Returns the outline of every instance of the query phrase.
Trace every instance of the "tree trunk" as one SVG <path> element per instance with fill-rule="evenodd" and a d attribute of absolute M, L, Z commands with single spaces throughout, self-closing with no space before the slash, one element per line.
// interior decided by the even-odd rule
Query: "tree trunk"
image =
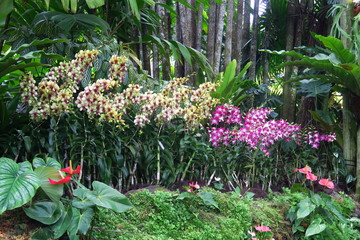
<path fill-rule="evenodd" d="M 202 3 L 199 3 L 198 9 L 197 12 L 196 28 L 195 33 L 195 48 L 197 51 L 201 51 L 202 30 L 203 14 L 204 7 Z"/>
<path fill-rule="evenodd" d="M 216 25 L 216 4 L 214 1 L 210 1 L 210 6 L 208 18 L 208 29 L 207 44 L 207 48 L 206 55 L 209 62 L 212 67 L 214 66 L 214 61 L 215 45 Z"/>
<path fill-rule="evenodd" d="M 290 122 L 295 122 L 295 100 L 296 94 L 293 88 L 291 83 L 284 83 L 283 94 L 283 99 L 284 103 L 282 107 L 281 117 L 286 120 Z M 286 43 L 286 51 L 293 50 L 294 42 L 295 16 L 296 8 L 295 1 L 291 0 L 288 4 L 287 30 Z M 290 79 L 292 70 L 288 65 L 285 69 L 284 82 L 288 81 Z M 291 61 L 291 57 L 286 56 L 286 61 Z"/>
<path fill-rule="evenodd" d="M 360 167 L 359 163 L 360 161 L 360 156 L 359 141 L 355 141 L 359 138 L 355 134 L 359 132 L 359 123 L 353 118 L 354 108 L 352 100 L 352 96 L 350 92 L 343 94 L 343 152 L 345 161 L 349 174 L 356 174 L 357 181 L 356 184 L 356 194 L 357 198 L 360 198 L 360 180 L 359 182 L 360 174 L 358 170 Z M 346 0 L 343 0 L 339 3 L 346 5 L 346 11 L 342 15 L 340 21 L 341 27 L 346 33 L 351 34 L 351 25 L 352 27 L 351 18 L 353 15 L 352 10 Z M 350 49 L 351 45 L 351 40 L 342 35 L 341 39 L 346 49 Z"/>
<path fill-rule="evenodd" d="M 242 55 L 242 61 L 245 62 L 249 61 L 249 51 L 250 33 L 250 11 L 251 7 L 250 0 L 245 0 L 244 3 L 244 17 L 243 28 L 243 32 Z"/>
<path fill-rule="evenodd" d="M 180 15 L 184 14 L 180 11 L 182 5 L 178 2 L 176 2 L 176 10 L 177 14 L 176 23 L 176 41 L 183 43 L 182 28 L 182 26 L 180 16 Z M 183 64 L 179 61 L 178 60 L 175 64 L 175 75 L 178 77 L 183 77 L 184 75 L 184 68 Z"/>
<path fill-rule="evenodd" d="M 216 29 L 215 45 L 214 60 L 214 72 L 216 76 L 219 73 L 220 69 L 221 61 L 222 45 L 223 33 L 224 21 L 225 7 L 226 7 L 225 3 L 223 3 L 218 5 L 218 11 Z"/>
<path fill-rule="evenodd" d="M 237 75 L 241 70 L 242 57 L 243 39 L 243 26 L 244 6 L 244 0 L 238 0 L 237 15 L 236 27 L 234 37 L 235 35 L 234 46 L 235 44 L 234 49 L 235 49 L 234 53 L 234 57 L 237 61 L 237 66 L 236 71 Z"/>
<path fill-rule="evenodd" d="M 160 38 L 169 40 L 169 14 L 165 9 L 165 8 L 159 5 L 157 5 L 156 10 L 161 20 L 161 24 L 159 27 Z M 164 57 L 163 55 L 161 61 L 162 63 L 162 79 L 167 80 L 171 79 L 170 78 L 170 58 L 169 60 L 170 52 L 166 47 L 165 52 L 166 52 Z M 159 3 L 166 4 L 166 0 L 158 0 Z"/>
<path fill-rule="evenodd" d="M 261 0 L 254 0 L 254 12 L 253 16 L 252 35 L 250 51 L 250 60 L 252 63 L 249 70 L 249 79 L 255 81 L 256 79 L 256 72 L 257 52 L 257 42 L 258 30 L 259 18 L 258 14 L 259 10 L 259 1 Z"/>
<path fill-rule="evenodd" d="M 143 53 L 142 55 L 143 57 L 142 61 L 143 69 L 149 72 L 149 74 L 151 69 L 150 64 L 150 50 L 147 44 L 146 43 L 142 43 L 142 49 Z M 144 24 L 142 24 L 142 31 L 145 35 L 148 34 L 148 30 L 146 25 Z"/>
<path fill-rule="evenodd" d="M 226 33 L 225 49 L 224 60 L 224 68 L 231 62 L 232 50 L 232 36 L 233 28 L 234 8 L 234 0 L 228 0 L 227 12 Z"/>

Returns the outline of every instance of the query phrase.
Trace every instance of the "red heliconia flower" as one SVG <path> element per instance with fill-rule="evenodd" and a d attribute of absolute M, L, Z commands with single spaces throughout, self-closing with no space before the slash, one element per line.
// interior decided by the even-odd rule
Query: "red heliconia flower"
<path fill-rule="evenodd" d="M 80 165 L 78 166 L 77 167 L 74 171 L 72 168 L 72 162 L 70 159 L 69 164 L 70 162 L 70 166 L 66 168 L 59 170 L 61 171 L 72 175 L 75 174 L 79 174 L 81 170 L 81 166 Z"/>
<path fill-rule="evenodd" d="M 316 181 L 318 177 L 310 172 L 307 172 L 306 174 L 306 178 L 312 181 Z"/>
<path fill-rule="evenodd" d="M 319 184 L 324 186 L 330 189 L 333 189 L 334 187 L 334 183 L 328 179 L 321 179 L 319 182 Z"/>
<path fill-rule="evenodd" d="M 307 174 L 309 172 L 311 172 L 311 168 L 307 165 L 303 168 L 299 169 L 295 169 L 294 172 L 298 171 L 302 173 Z"/>
<path fill-rule="evenodd" d="M 62 180 L 56 181 L 55 181 L 49 178 L 48 179 L 51 185 L 52 184 L 57 184 L 66 183 L 70 181 L 72 176 L 73 175 L 70 175 L 66 176 L 67 177 L 60 179 Z"/>
<path fill-rule="evenodd" d="M 272 231 L 269 227 L 265 226 L 259 226 L 261 225 L 257 226 L 254 228 L 258 231 L 263 232 L 271 232 Z"/>

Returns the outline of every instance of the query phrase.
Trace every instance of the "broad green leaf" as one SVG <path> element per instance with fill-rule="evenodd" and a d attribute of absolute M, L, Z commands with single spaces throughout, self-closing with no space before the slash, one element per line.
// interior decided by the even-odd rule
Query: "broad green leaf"
<path fill-rule="evenodd" d="M 321 224 L 321 219 L 317 218 L 313 220 L 310 225 L 307 229 L 305 233 L 305 237 L 307 237 L 315 235 L 320 233 L 326 229 L 326 224 Z"/>
<path fill-rule="evenodd" d="M 103 0 L 86 0 L 86 2 L 89 8 L 93 9 L 96 8 L 103 6 L 105 3 L 105 1 Z"/>
<path fill-rule="evenodd" d="M 88 189 L 85 189 L 79 188 L 75 190 L 74 189 L 73 195 L 78 198 L 80 199 L 78 201 L 77 199 L 72 201 L 72 205 L 77 208 L 82 209 L 83 209 L 94 206 L 94 205 L 95 204 L 86 197 L 92 194 L 92 191 Z"/>
<path fill-rule="evenodd" d="M 309 198 L 303 200 L 298 204 L 299 208 L 297 211 L 297 219 L 304 218 L 308 216 L 316 207 L 315 205 L 311 203 Z"/>
<path fill-rule="evenodd" d="M 332 87 L 333 86 L 329 83 L 325 83 L 321 81 L 311 80 L 302 80 L 300 84 L 296 86 L 297 92 L 299 92 L 301 94 L 305 95 L 305 97 L 312 97 L 327 96 L 329 93 Z"/>
<path fill-rule="evenodd" d="M 30 162 L 28 161 L 23 161 L 25 162 L 18 163 L 19 168 L 19 172 L 20 174 L 24 172 L 32 171 L 32 166 Z"/>
<path fill-rule="evenodd" d="M 218 208 L 218 206 L 216 202 L 214 200 L 214 195 L 210 193 L 204 192 L 200 192 L 199 195 L 200 197 L 203 201 L 205 205 L 211 205 L 217 208 Z"/>
<path fill-rule="evenodd" d="M 72 218 L 73 214 L 72 213 L 72 206 L 70 205 L 66 208 L 61 204 L 62 211 L 62 215 L 61 216 L 57 222 L 51 226 L 51 228 L 54 233 L 54 237 L 55 239 L 59 238 L 66 232 L 70 225 Z"/>
<path fill-rule="evenodd" d="M 175 199 L 182 200 L 186 198 L 191 197 L 194 195 L 188 192 L 183 192 Z"/>
<path fill-rule="evenodd" d="M 82 212 L 78 209 L 74 208 L 72 208 L 72 218 L 69 226 L 67 230 L 68 235 L 70 239 L 71 240 L 76 240 L 80 237 L 76 234 L 79 233 L 86 234 L 91 225 L 91 221 L 92 221 L 94 214 L 93 208 L 89 208 Z"/>
<path fill-rule="evenodd" d="M 53 180 L 58 181 L 62 179 L 61 175 L 60 175 L 59 171 L 52 167 L 40 166 L 33 171 L 36 173 L 38 177 L 41 181 L 42 182 L 40 187 L 47 195 L 51 200 L 55 201 L 59 201 L 63 194 L 63 188 L 64 184 L 50 184 L 49 179 L 48 181 L 49 178 Z"/>
<path fill-rule="evenodd" d="M 41 182 L 37 177 L 37 176 L 32 170 L 21 172 L 19 165 L 10 159 L 0 160 L 0 214 L 7 210 L 10 210 L 21 206 L 31 200 L 35 194 L 38 187 L 40 186 Z"/>
<path fill-rule="evenodd" d="M 51 167 L 55 168 L 56 170 L 60 170 L 61 168 L 61 164 L 53 158 L 49 157 L 46 158 L 46 162 L 41 158 L 36 157 L 36 158 L 33 159 L 33 167 L 36 168 L 40 166 Z"/>
<path fill-rule="evenodd" d="M 29 208 L 25 208 L 24 210 L 27 216 L 44 224 L 49 225 L 53 224 L 59 220 L 62 215 L 62 213 L 61 209 L 57 203 L 53 202 L 40 202 L 30 206 Z"/>
<path fill-rule="evenodd" d="M 52 230 L 48 227 L 44 227 L 46 228 L 41 228 L 34 233 L 30 238 L 30 240 L 37 240 L 54 239 L 54 234 Z"/>
<path fill-rule="evenodd" d="M 7 16 L 12 10 L 13 8 L 13 0 L 1 0 L 0 3 L 0 27 L 3 27 L 5 24 Z"/>
<path fill-rule="evenodd" d="M 103 183 L 96 181 L 95 180 L 92 184 L 94 190 L 91 194 L 86 197 L 96 205 L 102 207 L 107 208 L 119 213 L 124 212 L 132 208 L 133 207 L 132 205 L 126 197 L 118 191 Z"/>
<path fill-rule="evenodd" d="M 319 35 L 315 35 L 315 38 L 319 41 L 327 48 L 332 51 L 342 64 L 343 63 L 354 63 L 356 59 L 355 55 L 345 48 L 341 40 L 333 37 L 328 36 L 328 37 L 323 36 Z"/>

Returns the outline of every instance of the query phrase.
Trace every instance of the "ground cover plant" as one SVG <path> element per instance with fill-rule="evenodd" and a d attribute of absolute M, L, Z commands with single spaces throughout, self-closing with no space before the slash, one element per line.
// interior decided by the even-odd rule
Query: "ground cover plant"
<path fill-rule="evenodd" d="M 247 240 L 302 239 L 358 239 L 360 226 L 358 199 L 360 195 L 359 150 L 359 70 L 359 4 L 356 0 L 337 5 L 332 2 L 317 1 L 306 3 L 283 0 L 255 1 L 185 0 L 85 0 L 37 0 L 33 1 L 3 0 L 0 4 L 0 238 L 9 239 L 191 239 L 243 239 Z"/>

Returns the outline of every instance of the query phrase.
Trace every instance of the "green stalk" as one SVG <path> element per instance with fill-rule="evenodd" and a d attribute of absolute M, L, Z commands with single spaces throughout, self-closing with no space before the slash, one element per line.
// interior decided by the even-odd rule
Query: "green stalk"
<path fill-rule="evenodd" d="M 160 143 L 159 139 L 162 127 L 164 126 L 162 124 L 161 127 L 160 126 L 159 131 L 157 137 L 158 142 L 157 149 L 157 178 L 156 176 L 157 180 L 157 184 L 161 183 L 160 182 L 161 170 L 161 166 L 160 149 Z"/>
<path fill-rule="evenodd" d="M 254 184 L 255 178 L 255 170 L 256 172 L 255 165 L 255 160 L 258 153 L 259 149 L 256 149 L 252 157 L 252 162 L 253 166 L 252 171 L 252 175 L 251 186 L 255 185 Z"/>
<path fill-rule="evenodd" d="M 181 178 L 181 181 L 183 181 L 185 177 L 189 167 L 190 167 L 190 165 L 192 161 L 195 156 L 196 151 L 194 152 L 193 152 L 192 156 L 190 158 L 189 162 L 188 162 L 184 171 Z"/>

